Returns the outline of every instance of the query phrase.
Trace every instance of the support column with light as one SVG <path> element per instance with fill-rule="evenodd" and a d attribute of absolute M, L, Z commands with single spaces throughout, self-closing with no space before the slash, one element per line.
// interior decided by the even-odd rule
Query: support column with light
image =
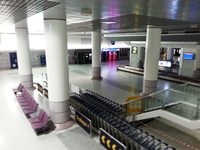
<path fill-rule="evenodd" d="M 150 24 L 147 28 L 146 44 L 145 57 L 144 77 L 143 80 L 143 90 L 142 94 L 150 94 L 156 91 L 157 89 L 158 70 L 158 65 L 160 53 L 161 32 L 161 28 L 156 27 L 154 26 L 150 26 Z"/>
<path fill-rule="evenodd" d="M 96 80 L 100 80 L 102 79 L 101 74 L 101 32 L 93 31 L 92 34 L 92 78 L 90 78 Z"/>
<path fill-rule="evenodd" d="M 59 8 L 56 10 L 58 15 L 54 16 L 53 17 L 51 13 L 44 13 L 44 26 L 45 30 L 46 48 L 46 58 L 48 82 L 48 88 L 49 104 L 50 116 L 52 121 L 55 125 L 57 129 L 64 129 L 69 127 L 70 118 L 69 97 L 69 81 L 68 64 L 67 37 L 67 32 L 66 17 L 65 8 L 61 9 L 62 8 Z M 51 9 L 50 8 L 47 12 L 52 10 Z M 56 8 L 52 8 L 52 9 L 56 9 Z"/>
<path fill-rule="evenodd" d="M 33 80 L 32 67 L 30 54 L 29 41 L 29 34 L 27 25 L 27 21 L 25 20 L 23 20 L 15 25 L 15 29 L 17 45 L 17 50 L 18 64 L 19 72 L 20 82 L 25 86 L 23 87 L 29 88 L 33 86 Z"/>

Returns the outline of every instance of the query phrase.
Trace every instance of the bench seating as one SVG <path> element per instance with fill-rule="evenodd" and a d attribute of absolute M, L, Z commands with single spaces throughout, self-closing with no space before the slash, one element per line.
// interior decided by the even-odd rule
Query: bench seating
<path fill-rule="evenodd" d="M 38 136 L 39 135 L 45 133 L 46 133 L 52 130 L 50 126 L 51 123 L 50 118 L 46 112 L 42 109 L 41 108 L 38 116 L 33 118 L 29 118 L 29 122 L 30 122 L 32 127 Z"/>
<path fill-rule="evenodd" d="M 22 89 L 25 87 L 21 84 L 23 83 L 20 83 L 17 88 L 12 88 L 12 92 L 13 90 L 14 94 L 17 94 L 18 92 L 22 92 Z"/>
<path fill-rule="evenodd" d="M 39 105 L 35 100 L 30 94 L 26 88 L 25 89 L 21 83 L 16 89 L 13 89 L 16 98 L 22 110 L 27 117 L 32 127 L 38 136 L 39 135 L 45 133 L 46 133 L 52 130 L 53 128 L 49 126 L 53 123 L 50 120 L 50 118 L 46 112 L 42 109 L 40 109 L 39 114 L 37 117 L 31 118 L 31 114 L 36 113 L 37 109 L 39 108 L 38 105 Z"/>

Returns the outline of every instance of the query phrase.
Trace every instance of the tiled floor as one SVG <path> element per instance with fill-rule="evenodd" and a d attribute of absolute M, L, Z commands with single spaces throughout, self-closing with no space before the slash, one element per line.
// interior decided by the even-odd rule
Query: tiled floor
<path fill-rule="evenodd" d="M 50 132 L 52 133 L 40 136 L 36 136 L 28 121 L 17 102 L 16 102 L 14 94 L 12 92 L 11 88 L 19 83 L 18 74 L 18 70 L 0 70 L 0 119 L 1 117 L 0 126 L 0 150 L 71 150 L 56 136 L 65 132 L 79 127 L 75 125 L 71 128 L 67 130 Z M 69 74 L 70 82 L 79 86 L 83 88 L 92 90 L 104 96 L 117 102 L 122 103 L 131 95 L 137 95 L 141 92 L 142 88 L 142 84 L 143 78 L 139 75 L 131 74 L 124 72 L 118 72 L 115 67 L 120 64 L 127 64 L 127 61 L 120 61 L 118 62 L 102 63 L 102 74 L 103 80 L 101 81 L 90 80 L 91 74 L 91 64 L 85 65 L 69 65 Z M 36 82 L 41 82 L 42 78 L 42 73 L 45 74 L 46 70 L 45 66 L 40 68 L 33 68 L 34 80 Z M 179 84 L 162 80 L 158 80 L 158 90 L 161 90 L 176 86 Z M 39 95 L 37 91 L 34 91 L 33 94 L 36 100 L 38 100 L 41 106 L 45 106 L 45 110 L 48 111 L 48 101 Z M 96 148 L 92 147 L 88 150 L 93 150 Z M 82 150 L 80 144 L 80 148 L 77 150 Z M 98 141 L 98 137 L 94 140 Z M 96 146 L 99 147 L 97 142 Z"/>

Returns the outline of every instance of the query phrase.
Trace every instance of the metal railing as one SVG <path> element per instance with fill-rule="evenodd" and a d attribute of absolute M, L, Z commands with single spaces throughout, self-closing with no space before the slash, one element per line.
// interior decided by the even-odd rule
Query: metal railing
<path fill-rule="evenodd" d="M 128 108 L 131 106 L 136 108 L 138 106 L 134 106 L 137 102 L 141 103 L 141 111 L 138 113 L 142 113 L 158 109 L 163 109 L 176 114 L 180 116 L 185 117 L 189 119 L 194 120 L 200 119 L 199 113 L 200 99 L 200 86 L 199 84 L 191 83 L 186 83 L 173 88 L 161 91 L 156 92 L 147 96 L 142 97 L 125 103 L 123 104 Z M 179 110 L 184 111 L 184 115 L 183 115 L 177 111 Z M 132 114 L 128 113 L 127 112 L 127 116 Z"/>

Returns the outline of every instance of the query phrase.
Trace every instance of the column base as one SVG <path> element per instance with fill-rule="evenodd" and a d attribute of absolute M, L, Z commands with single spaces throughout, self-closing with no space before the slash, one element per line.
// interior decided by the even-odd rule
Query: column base
<path fill-rule="evenodd" d="M 91 79 L 94 80 L 102 80 L 103 78 L 101 76 L 101 67 L 92 67 L 92 75 Z"/>
<path fill-rule="evenodd" d="M 20 79 L 20 81 L 23 85 L 25 88 L 29 88 L 33 87 L 33 74 L 28 74 L 30 75 L 19 75 Z"/>
<path fill-rule="evenodd" d="M 157 80 L 145 80 L 144 78 L 143 83 L 143 92 L 142 90 L 143 95 L 146 95 L 151 94 L 157 91 Z"/>
<path fill-rule="evenodd" d="M 69 101 L 67 100 L 59 102 L 57 102 L 49 101 L 49 105 L 50 115 L 51 119 L 54 124 L 62 124 L 69 121 L 70 119 L 70 114 Z"/>
<path fill-rule="evenodd" d="M 75 121 L 71 119 L 70 120 L 64 123 L 58 124 L 54 124 L 55 126 L 55 130 L 62 130 L 67 129 L 71 127 L 75 124 Z"/>
<path fill-rule="evenodd" d="M 100 77 L 91 77 L 91 80 L 97 80 L 101 81 L 103 79 L 100 75 Z"/>

